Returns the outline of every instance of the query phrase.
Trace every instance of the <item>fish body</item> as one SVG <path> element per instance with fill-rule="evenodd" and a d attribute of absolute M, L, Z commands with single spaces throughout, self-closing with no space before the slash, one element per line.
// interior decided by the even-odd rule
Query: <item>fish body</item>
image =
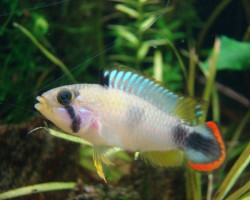
<path fill-rule="evenodd" d="M 73 134 L 83 138 L 93 144 L 95 148 L 95 162 L 99 175 L 104 178 L 102 170 L 101 163 L 109 164 L 108 160 L 105 156 L 105 152 L 112 147 L 118 147 L 124 150 L 140 152 L 145 161 L 155 166 L 167 167 L 180 165 L 183 159 L 183 151 L 187 158 L 191 167 L 200 171 L 210 171 L 219 167 L 225 158 L 225 150 L 218 126 L 213 122 L 208 122 L 200 125 L 200 121 L 206 108 L 206 104 L 202 101 L 180 95 L 173 92 L 159 83 L 145 76 L 124 68 L 105 70 L 102 74 L 100 84 L 83 84 L 69 85 L 53 89 L 36 98 L 40 102 L 34 106 L 52 122 L 67 133 Z"/>

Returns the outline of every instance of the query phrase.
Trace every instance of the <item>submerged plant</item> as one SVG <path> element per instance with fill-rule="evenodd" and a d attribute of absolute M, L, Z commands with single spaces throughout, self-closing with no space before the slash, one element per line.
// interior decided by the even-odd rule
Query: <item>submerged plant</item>
<path fill-rule="evenodd" d="M 0 31 L 1 40 L 0 55 L 3 64 L 0 68 L 0 115 L 2 123 L 18 123 L 28 120 L 32 115 L 29 111 L 34 102 L 34 97 L 43 90 L 75 82 L 96 82 L 97 73 L 109 63 L 120 64 L 143 71 L 175 90 L 184 90 L 187 95 L 194 96 L 199 96 L 209 102 L 209 109 L 204 118 L 211 119 L 222 123 L 222 127 L 227 148 L 227 158 L 224 166 L 213 174 L 202 174 L 195 172 L 187 166 L 185 170 L 186 192 L 186 199 L 216 199 L 249 199 L 249 181 L 244 179 L 250 175 L 246 169 L 249 164 L 249 138 L 246 131 L 249 124 L 249 100 L 243 97 L 228 87 L 216 82 L 216 75 L 223 70 L 229 71 L 235 70 L 240 71 L 249 70 L 250 47 L 248 42 L 240 42 L 226 36 L 222 36 L 216 39 L 211 56 L 206 54 L 207 61 L 202 62 L 201 57 L 205 50 L 202 45 L 208 30 L 212 23 L 216 23 L 215 19 L 218 15 L 231 1 L 227 0 L 222 1 L 203 29 L 197 42 L 193 32 L 193 27 L 198 28 L 202 25 L 196 14 L 193 1 L 187 1 L 180 3 L 174 1 L 166 4 L 162 1 L 146 0 L 117 0 L 115 4 L 105 1 L 89 1 L 85 2 L 65 0 L 57 3 L 62 6 L 57 6 L 47 9 L 21 9 L 25 8 L 33 8 L 31 2 L 17 0 L 13 1 L 4 0 L 0 9 L 10 9 L 9 14 L 0 16 L 3 22 Z M 27 194 L 65 189 L 72 189 L 77 183 L 52 183 L 30 186 L 0 194 L 0 199 L 17 197 Z M 92 160 L 93 150 L 91 146 L 79 148 L 80 156 L 78 164 L 90 172 L 95 170 Z M 149 199 L 151 194 L 156 194 L 150 188 L 148 174 L 145 174 L 141 196 L 145 199 Z M 228 120 L 223 112 L 224 108 L 233 112 L 237 109 L 237 118 L 244 108 L 248 109 L 244 117 L 238 120 Z M 117 183 L 128 174 L 116 168 L 112 168 L 110 172 L 113 178 L 113 183 Z M 86 144 L 86 142 L 53 130 L 49 131 L 53 135 L 67 140 Z M 224 98 L 221 93 L 241 103 L 241 106 L 229 106 L 222 103 Z M 131 159 L 128 154 L 115 154 L 124 161 L 130 163 Z M 204 88 L 198 83 L 205 83 Z M 23 89 L 17 91 L 21 84 Z M 40 7 L 45 5 L 41 1 Z M 150 173 L 146 166 L 146 173 Z M 246 32 L 245 39 L 249 38 Z M 111 181 L 109 175 L 107 180 Z M 194 43 L 198 43 L 196 48 Z M 181 48 L 189 50 L 185 51 Z"/>

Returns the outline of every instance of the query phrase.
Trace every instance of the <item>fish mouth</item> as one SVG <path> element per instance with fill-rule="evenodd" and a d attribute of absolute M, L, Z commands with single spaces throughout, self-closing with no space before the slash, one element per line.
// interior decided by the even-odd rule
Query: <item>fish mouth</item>
<path fill-rule="evenodd" d="M 37 103 L 33 106 L 39 111 L 43 110 L 41 109 L 44 108 L 45 105 L 47 108 L 48 104 L 48 101 L 45 97 L 41 96 L 37 96 L 36 99 L 39 103 Z"/>

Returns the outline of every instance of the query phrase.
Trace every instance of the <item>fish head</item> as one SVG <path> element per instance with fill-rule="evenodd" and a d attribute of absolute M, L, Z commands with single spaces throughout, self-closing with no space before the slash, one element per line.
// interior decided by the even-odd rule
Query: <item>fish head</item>
<path fill-rule="evenodd" d="M 36 97 L 39 103 L 35 104 L 35 108 L 43 115 L 49 120 L 54 123 L 54 124 L 65 132 L 81 136 L 92 131 L 97 128 L 96 118 L 87 101 L 85 100 L 83 95 L 81 94 L 82 90 L 79 90 L 78 85 L 69 85 L 52 89 L 44 93 L 40 96 Z"/>

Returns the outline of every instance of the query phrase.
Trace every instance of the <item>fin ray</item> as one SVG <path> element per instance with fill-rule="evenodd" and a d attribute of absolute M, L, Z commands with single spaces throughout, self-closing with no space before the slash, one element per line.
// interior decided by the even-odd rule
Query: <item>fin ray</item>
<path fill-rule="evenodd" d="M 199 124 L 204 112 L 207 108 L 205 101 L 199 100 L 194 98 L 188 97 L 175 93 L 171 90 L 164 86 L 159 82 L 151 78 L 146 75 L 138 73 L 133 70 L 123 67 L 113 68 L 104 70 L 100 78 L 100 84 L 112 88 L 122 90 L 140 97 L 147 101 L 166 113 L 173 116 L 179 118 L 181 122 L 187 125 L 195 125 Z"/>
<path fill-rule="evenodd" d="M 178 167 L 182 165 L 183 163 L 183 159 L 184 155 L 182 151 L 178 150 L 173 150 L 169 151 L 159 151 L 141 152 L 140 154 L 141 158 L 147 163 L 155 167 Z"/>
<path fill-rule="evenodd" d="M 186 156 L 188 160 L 188 164 L 194 169 L 198 171 L 211 171 L 217 168 L 222 164 L 226 157 L 225 148 L 220 132 L 218 125 L 214 122 L 206 122 L 205 124 L 201 124 L 197 126 L 193 127 L 192 126 L 193 130 L 186 139 L 185 142 L 185 146 L 184 151 Z"/>

